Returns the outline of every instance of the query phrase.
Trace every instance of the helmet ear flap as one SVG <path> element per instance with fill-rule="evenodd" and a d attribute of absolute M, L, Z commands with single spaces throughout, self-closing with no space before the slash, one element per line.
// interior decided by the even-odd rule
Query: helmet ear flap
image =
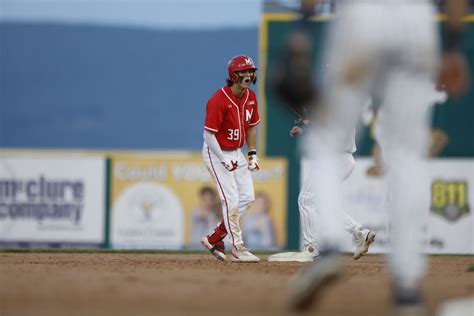
<path fill-rule="evenodd" d="M 234 73 L 233 71 L 231 80 L 233 83 L 237 83 L 239 81 L 239 77 L 237 73 L 235 71 Z"/>

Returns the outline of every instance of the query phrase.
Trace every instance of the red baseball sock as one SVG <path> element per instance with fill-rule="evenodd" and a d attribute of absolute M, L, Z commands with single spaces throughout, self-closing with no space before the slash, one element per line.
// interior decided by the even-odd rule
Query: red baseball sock
<path fill-rule="evenodd" d="M 227 231 L 226 229 L 223 221 L 221 221 L 221 222 L 215 229 L 213 233 L 208 236 L 208 240 L 211 244 L 215 244 L 216 242 L 221 241 L 227 236 Z"/>

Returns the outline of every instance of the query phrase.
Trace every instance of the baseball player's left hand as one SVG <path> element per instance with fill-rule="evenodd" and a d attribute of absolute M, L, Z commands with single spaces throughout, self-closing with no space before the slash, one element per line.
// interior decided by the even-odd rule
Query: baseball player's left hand
<path fill-rule="evenodd" d="M 256 171 L 260 169 L 259 162 L 258 164 L 258 159 L 256 151 L 249 151 L 248 156 L 248 169 L 251 171 Z"/>

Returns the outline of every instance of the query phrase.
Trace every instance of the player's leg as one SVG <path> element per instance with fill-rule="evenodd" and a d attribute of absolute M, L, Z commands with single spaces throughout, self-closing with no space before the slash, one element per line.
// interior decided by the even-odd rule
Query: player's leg
<path fill-rule="evenodd" d="M 300 219 L 300 224 L 301 234 L 303 241 L 303 251 L 299 252 L 285 252 L 272 255 L 268 257 L 268 261 L 289 262 L 295 261 L 298 262 L 311 262 L 320 255 L 317 249 L 316 234 L 316 212 L 314 204 L 314 195 L 311 189 L 311 183 L 310 178 L 306 177 L 300 190 L 300 193 L 298 197 L 298 204 Z"/>
<path fill-rule="evenodd" d="M 223 220 L 221 220 L 214 229 L 213 232 L 208 235 L 201 238 L 201 244 L 207 249 L 219 260 L 226 260 L 225 251 L 225 245 L 224 240 L 227 235 L 227 231 Z"/>
<path fill-rule="evenodd" d="M 221 234 L 222 238 L 225 237 L 223 227 L 229 235 L 231 244 L 234 246 L 243 244 L 238 215 L 238 211 L 239 199 L 237 185 L 234 178 L 234 174 L 230 172 L 222 165 L 217 157 L 206 146 L 203 150 L 203 158 L 206 166 L 214 180 L 218 192 L 221 200 L 224 227 L 220 224 L 215 231 L 216 234 Z M 224 155 L 229 155 L 233 152 L 224 152 Z M 235 160 L 236 157 L 229 157 L 227 158 Z"/>
<path fill-rule="evenodd" d="M 341 219 L 344 225 L 344 229 L 354 236 L 356 243 L 356 248 L 353 257 L 356 261 L 358 259 L 366 253 L 367 253 L 370 246 L 375 240 L 376 234 L 368 229 L 362 227 L 361 223 L 360 223 L 353 218 L 346 212 L 342 212 Z M 346 152 L 341 155 L 341 168 L 343 171 L 343 179 L 345 180 L 351 175 L 353 170 L 355 166 L 355 161 L 353 155 L 350 153 Z"/>
<path fill-rule="evenodd" d="M 226 260 L 224 239 L 227 235 L 227 230 L 222 219 L 221 222 L 217 224 L 213 231 L 209 235 L 201 237 L 201 243 L 205 248 L 209 250 L 211 254 L 219 260 Z M 215 180 L 214 172 L 211 165 L 209 156 L 208 147 L 205 143 L 202 150 L 203 161 L 204 161 L 206 167 L 217 185 L 217 183 Z"/>
<path fill-rule="evenodd" d="M 237 221 L 240 226 L 240 219 L 250 207 L 254 203 L 255 198 L 253 182 L 251 172 L 248 168 L 247 161 L 240 150 L 235 151 L 237 156 L 234 160 L 238 161 L 238 168 L 234 172 L 234 177 L 236 185 L 238 197 L 238 216 Z M 232 253 L 233 257 L 232 260 L 238 262 L 258 262 L 259 258 L 254 255 L 244 247 L 242 238 L 238 243 L 234 244 L 233 252 Z"/>
<path fill-rule="evenodd" d="M 355 161 L 353 155 L 346 152 L 341 155 L 341 168 L 343 171 L 343 178 L 344 182 L 351 174 L 355 166 Z M 354 235 L 362 229 L 362 225 L 351 217 L 350 215 L 345 212 L 343 212 L 342 216 L 342 220 L 344 225 L 344 229 L 350 233 Z"/>
<path fill-rule="evenodd" d="M 428 137 L 427 94 L 433 90 L 433 84 L 428 77 L 415 77 L 411 75 L 400 73 L 394 73 L 388 81 L 387 92 L 383 113 L 379 119 L 380 129 L 380 139 L 383 156 L 387 166 L 387 172 L 386 177 L 390 198 L 388 205 L 388 213 L 390 217 L 392 251 L 389 256 L 392 275 L 397 291 L 409 295 L 418 291 L 419 282 L 425 270 L 425 259 L 423 255 L 423 226 L 426 222 L 428 206 L 425 200 L 428 195 L 426 191 L 429 187 L 425 158 Z"/>
<path fill-rule="evenodd" d="M 254 187 L 251 172 L 248 168 L 248 163 L 241 151 L 242 150 L 238 150 L 238 169 L 234 172 L 239 196 L 239 218 L 243 216 L 252 205 L 254 203 L 255 197 Z"/>
<path fill-rule="evenodd" d="M 317 229 L 316 225 L 317 221 L 316 215 L 316 209 L 314 201 L 314 194 L 311 185 L 312 181 L 307 176 L 303 182 L 298 198 L 298 206 L 300 218 L 301 235 L 303 240 L 303 252 L 307 253 L 314 258 L 319 256 L 316 232 L 317 234 Z"/>
<path fill-rule="evenodd" d="M 404 46 L 400 46 L 397 53 L 401 63 L 388 74 L 382 115 L 379 119 L 382 154 L 387 164 L 387 181 L 389 193 L 388 214 L 390 214 L 392 251 L 389 256 L 394 288 L 395 300 L 399 306 L 410 308 L 417 301 L 420 282 L 425 270 L 424 244 L 425 238 L 424 230 L 429 208 L 429 183 L 425 160 L 428 147 L 428 133 L 431 96 L 433 90 L 436 66 L 438 62 L 437 30 L 433 17 L 435 13 L 430 3 L 420 1 L 400 6 L 400 15 L 406 21 L 397 27 L 405 28 L 397 33 Z M 416 32 L 406 32 L 416 28 Z"/>

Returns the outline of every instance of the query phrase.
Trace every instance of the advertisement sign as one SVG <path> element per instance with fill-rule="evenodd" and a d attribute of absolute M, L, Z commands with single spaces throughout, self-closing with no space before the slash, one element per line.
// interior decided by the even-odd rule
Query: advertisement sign
<path fill-rule="evenodd" d="M 111 173 L 111 245 L 115 248 L 167 248 L 171 249 L 192 248 L 201 248 L 199 240 L 211 232 L 222 217 L 220 201 L 215 185 L 199 154 L 151 154 L 147 155 L 121 155 L 112 156 Z M 256 196 L 256 201 L 253 206 L 242 219 L 241 224 L 247 242 L 253 243 L 259 248 L 273 248 L 285 246 L 286 237 L 286 161 L 279 159 L 261 159 L 262 170 L 253 173 Z M 255 228 L 251 220 L 264 221 L 271 224 L 268 235 L 261 231 L 254 233 Z"/>
<path fill-rule="evenodd" d="M 428 214 L 426 228 L 427 234 L 426 253 L 455 254 L 474 253 L 474 217 L 472 211 L 472 204 L 474 200 L 474 160 L 470 159 L 463 160 L 457 159 L 431 159 L 426 162 L 429 174 L 429 187 L 425 188 L 425 196 L 418 196 L 426 207 L 422 210 Z M 357 158 L 355 168 L 352 174 L 343 184 L 343 199 L 345 211 L 357 221 L 377 233 L 376 240 L 370 251 L 374 253 L 384 253 L 389 251 L 389 234 L 390 221 L 385 209 L 386 203 L 385 183 L 383 175 L 374 175 L 369 171 L 374 165 L 371 158 Z M 348 233 L 344 251 L 352 252 L 356 244 Z"/>
<path fill-rule="evenodd" d="M 101 157 L 61 156 L 50 156 L 2 155 L 0 159 L 0 243 L 4 245 L 24 244 L 29 245 L 39 244 L 45 246 L 52 244 L 98 246 L 104 243 L 105 199 L 105 159 Z"/>
<path fill-rule="evenodd" d="M 434 253 L 474 253 L 474 216 L 472 207 L 474 202 L 474 159 L 465 160 L 445 159 L 438 159 L 429 161 L 430 175 L 431 175 L 430 192 L 430 218 L 428 230 L 430 236 L 429 245 L 429 252 Z"/>

